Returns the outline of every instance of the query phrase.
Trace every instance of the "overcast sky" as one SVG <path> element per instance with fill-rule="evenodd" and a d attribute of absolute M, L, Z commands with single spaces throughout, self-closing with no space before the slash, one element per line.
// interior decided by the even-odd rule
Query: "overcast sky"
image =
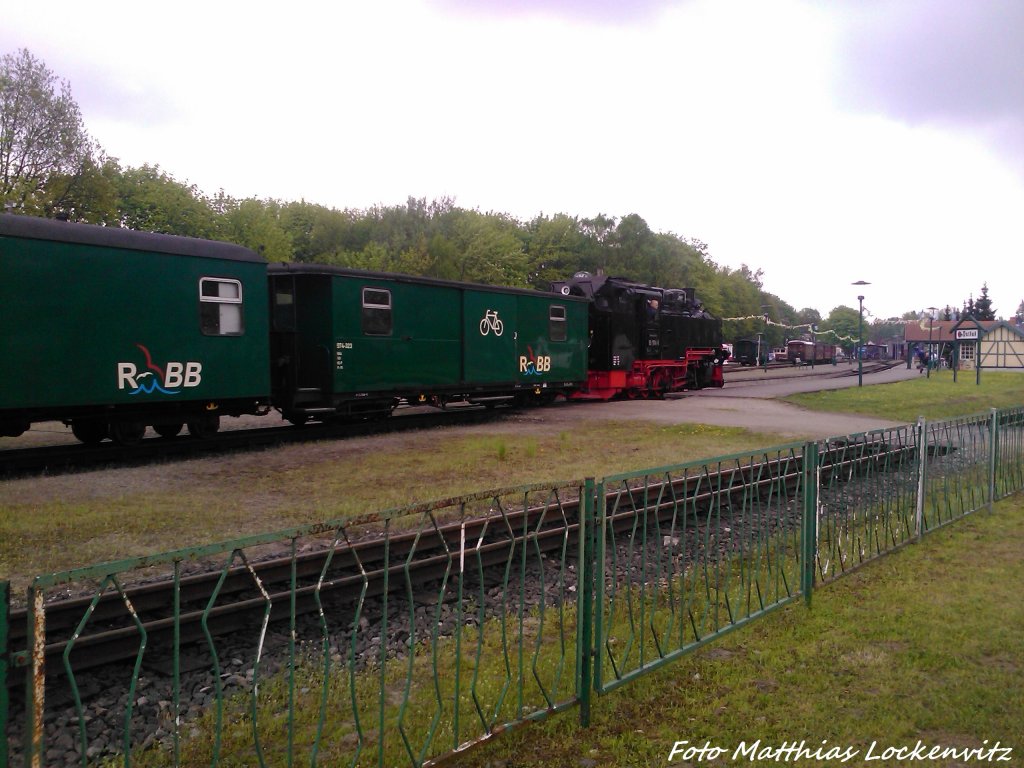
<path fill-rule="evenodd" d="M 796 307 L 858 306 L 856 280 L 866 280 L 864 307 L 880 318 L 930 306 L 959 305 L 987 280 L 996 311 L 1010 317 L 1024 298 L 1024 0 L 860 0 L 825 2 L 782 0 L 396 0 L 280 3 L 177 0 L 172 3 L 49 0 L 45 3 L 6 3 L 0 25 L 0 54 L 24 47 L 70 84 L 90 134 L 123 165 L 159 164 L 167 173 L 210 194 L 309 201 L 337 208 L 403 204 L 407 197 L 453 197 L 457 205 L 529 219 L 539 213 L 581 216 L 640 214 L 653 229 L 703 241 L 718 265 L 764 270 L 764 287 Z"/>

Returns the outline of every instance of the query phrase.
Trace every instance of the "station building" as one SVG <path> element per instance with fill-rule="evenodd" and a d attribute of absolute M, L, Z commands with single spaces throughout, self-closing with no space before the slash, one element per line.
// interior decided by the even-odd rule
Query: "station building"
<path fill-rule="evenodd" d="M 920 352 L 931 353 L 932 360 L 938 360 L 940 365 L 950 366 L 957 365 L 959 370 L 992 369 L 1024 370 L 1024 327 L 1005 321 L 979 321 L 972 319 L 964 319 L 957 321 L 931 321 L 927 319 L 905 323 L 905 344 L 909 354 L 914 357 Z"/>

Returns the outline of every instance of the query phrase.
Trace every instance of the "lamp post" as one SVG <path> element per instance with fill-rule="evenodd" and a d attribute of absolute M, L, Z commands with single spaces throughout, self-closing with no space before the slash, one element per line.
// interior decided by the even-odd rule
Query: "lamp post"
<path fill-rule="evenodd" d="M 938 308 L 934 307 L 928 307 L 929 313 L 929 337 L 928 352 L 926 366 L 926 378 L 930 378 L 930 372 L 932 365 L 932 335 L 934 319 L 934 314 Z"/>
<path fill-rule="evenodd" d="M 858 336 L 858 346 L 856 352 L 858 360 L 858 387 L 862 387 L 863 367 L 863 305 L 864 295 L 858 295 L 859 309 Z M 870 282 L 862 281 L 853 282 L 852 285 L 861 286 L 870 285 Z"/>
<path fill-rule="evenodd" d="M 770 355 L 771 346 L 768 332 L 770 324 L 770 317 L 769 312 L 772 305 L 762 304 L 761 309 L 765 325 L 764 338 L 765 348 L 763 365 L 766 371 Z M 759 364 L 763 364 L 760 358 L 760 343 L 759 346 Z"/>

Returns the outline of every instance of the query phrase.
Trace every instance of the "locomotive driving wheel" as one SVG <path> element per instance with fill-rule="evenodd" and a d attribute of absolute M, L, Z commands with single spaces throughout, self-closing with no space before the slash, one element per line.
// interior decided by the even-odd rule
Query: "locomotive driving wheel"
<path fill-rule="evenodd" d="M 670 386 L 670 378 L 668 372 L 663 370 L 657 370 L 652 373 L 650 380 L 650 393 L 652 398 L 659 399 L 663 399 L 668 391 Z"/>

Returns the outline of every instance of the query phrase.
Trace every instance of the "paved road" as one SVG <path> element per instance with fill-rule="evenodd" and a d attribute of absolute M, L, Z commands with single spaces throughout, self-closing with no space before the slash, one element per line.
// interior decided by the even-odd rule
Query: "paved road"
<path fill-rule="evenodd" d="M 817 367 L 811 376 L 808 368 L 773 370 L 748 369 L 744 371 L 726 371 L 726 386 L 721 389 L 708 389 L 669 398 L 663 401 L 629 401 L 573 406 L 585 409 L 587 418 L 605 418 L 617 420 L 641 419 L 664 423 L 703 423 L 721 426 L 736 426 L 783 436 L 792 439 L 813 439 L 862 432 L 877 428 L 898 426 L 902 423 L 865 415 L 817 412 L 775 399 L 791 394 L 857 386 L 857 376 L 834 377 L 838 373 L 856 371 L 855 367 L 841 365 Z M 887 371 L 863 375 L 864 387 L 918 377 L 918 371 L 900 366 Z"/>

